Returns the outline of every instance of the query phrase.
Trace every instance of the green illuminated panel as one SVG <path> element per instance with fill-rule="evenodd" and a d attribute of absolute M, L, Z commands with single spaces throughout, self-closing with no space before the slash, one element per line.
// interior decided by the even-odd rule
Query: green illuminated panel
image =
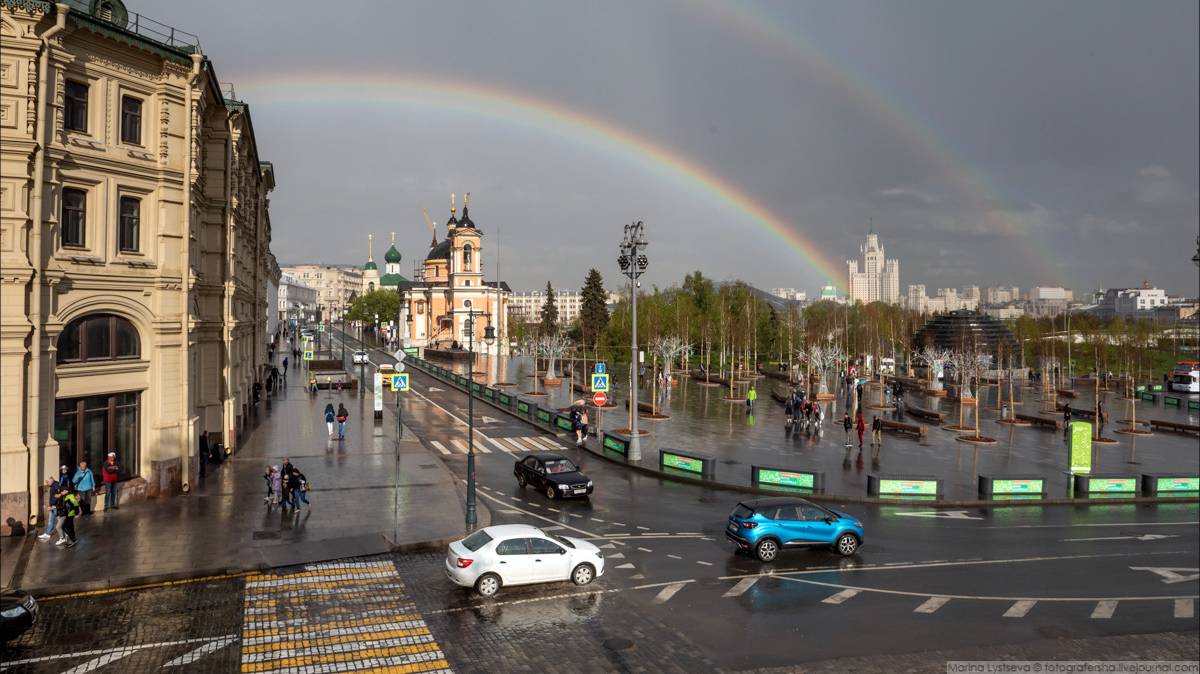
<path fill-rule="evenodd" d="M 616 437 L 604 435 L 603 446 L 608 449 L 624 454 L 627 452 L 626 444 Z"/>
<path fill-rule="evenodd" d="M 1044 493 L 1044 481 L 1041 479 L 997 479 L 992 481 L 992 494 L 1039 494 Z"/>
<path fill-rule="evenodd" d="M 757 481 L 762 484 L 807 488 L 814 488 L 815 477 L 813 473 L 805 472 L 787 471 L 759 468 L 757 472 Z"/>
<path fill-rule="evenodd" d="M 496 397 L 495 396 L 495 392 L 493 389 L 487 388 L 489 389 L 484 389 L 483 393 L 485 397 L 492 398 Z"/>
<path fill-rule="evenodd" d="M 536 415 L 539 420 L 548 423 L 550 423 L 552 419 L 550 412 L 544 410 L 538 409 Z"/>
<path fill-rule="evenodd" d="M 702 460 L 664 452 L 662 456 L 662 466 L 699 474 L 703 474 L 704 470 Z"/>
<path fill-rule="evenodd" d="M 557 427 L 563 430 L 571 431 L 575 429 L 570 419 L 565 418 L 561 417 L 555 417 L 555 423 Z"/>
<path fill-rule="evenodd" d="M 510 405 L 511 398 L 505 394 L 501 393 L 499 395 L 499 402 L 504 405 Z"/>
<path fill-rule="evenodd" d="M 937 480 L 932 480 L 879 479 L 879 494 L 894 494 L 937 495 Z"/>
<path fill-rule="evenodd" d="M 477 392 L 481 390 L 481 386 L 479 383 L 473 382 L 471 384 L 472 391 L 473 391 Z"/>
<path fill-rule="evenodd" d="M 1194 476 L 1188 477 L 1160 477 L 1156 479 L 1156 490 L 1158 493 L 1171 492 L 1193 492 L 1200 491 L 1200 477 Z"/>
<path fill-rule="evenodd" d="M 1136 478 L 1130 477 L 1128 478 L 1093 478 L 1088 481 L 1088 487 L 1089 493 L 1137 492 L 1137 482 Z"/>
<path fill-rule="evenodd" d="M 1072 421 L 1070 428 L 1070 472 L 1075 473 L 1090 473 L 1092 466 L 1092 427 L 1090 423 L 1077 421 Z"/>
<path fill-rule="evenodd" d="M 528 403 L 522 401 L 518 401 L 517 408 L 519 413 L 528 413 L 530 409 Z"/>

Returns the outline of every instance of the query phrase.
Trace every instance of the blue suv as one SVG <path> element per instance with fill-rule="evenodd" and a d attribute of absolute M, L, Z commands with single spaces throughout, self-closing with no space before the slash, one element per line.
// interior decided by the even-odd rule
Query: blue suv
<path fill-rule="evenodd" d="M 821 506 L 800 498 L 772 497 L 739 502 L 730 515 L 725 532 L 726 536 L 737 544 L 740 551 L 752 551 L 761 562 L 773 562 L 782 548 L 793 547 L 828 546 L 843 556 L 854 555 L 865 540 L 862 523 L 851 515 Z"/>

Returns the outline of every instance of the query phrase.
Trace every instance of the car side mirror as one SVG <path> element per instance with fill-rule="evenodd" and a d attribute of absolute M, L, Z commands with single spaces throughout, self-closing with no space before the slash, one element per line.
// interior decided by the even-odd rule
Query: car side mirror
<path fill-rule="evenodd" d="M 831 524 L 837 521 L 835 517 L 829 516 L 825 516 L 824 520 L 827 524 Z"/>
<path fill-rule="evenodd" d="M 566 550 L 562 548 L 559 548 L 557 553 L 561 555 L 566 554 Z"/>

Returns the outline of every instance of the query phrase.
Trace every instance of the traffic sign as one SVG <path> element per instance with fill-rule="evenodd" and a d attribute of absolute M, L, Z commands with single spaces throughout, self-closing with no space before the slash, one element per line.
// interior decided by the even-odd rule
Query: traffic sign
<path fill-rule="evenodd" d="M 303 359 L 306 361 L 312 361 L 314 358 L 312 349 L 306 349 L 303 353 Z"/>
<path fill-rule="evenodd" d="M 605 373 L 593 373 L 591 376 L 591 388 L 592 392 L 609 392 L 609 375 Z"/>
<path fill-rule="evenodd" d="M 602 392 L 593 393 L 592 400 L 595 406 L 599 407 L 603 407 L 607 402 L 607 397 L 606 393 Z"/>
<path fill-rule="evenodd" d="M 409 379 L 409 375 L 406 373 L 398 373 L 391 375 L 390 380 L 391 390 L 394 392 L 406 392 L 410 390 Z"/>
<path fill-rule="evenodd" d="M 594 372 L 600 374 L 606 373 L 606 366 L 604 362 L 600 362 L 595 363 Z"/>

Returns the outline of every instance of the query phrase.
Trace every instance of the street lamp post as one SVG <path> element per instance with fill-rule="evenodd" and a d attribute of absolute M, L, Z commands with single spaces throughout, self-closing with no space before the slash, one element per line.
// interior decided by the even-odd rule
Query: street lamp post
<path fill-rule="evenodd" d="M 630 427 L 631 435 L 627 457 L 632 461 L 640 461 L 641 453 L 638 426 L 639 411 L 638 406 L 638 365 L 637 318 L 637 290 L 640 285 L 638 279 L 648 267 L 648 258 L 641 252 L 648 245 L 643 237 L 644 227 L 642 220 L 625 226 L 623 239 L 620 245 L 621 254 L 617 259 L 623 274 L 630 280 L 632 323 L 631 340 L 632 363 L 631 368 L 630 398 L 631 422 Z"/>
<path fill-rule="evenodd" d="M 467 386 L 468 402 L 468 438 L 466 524 L 473 527 L 477 521 L 475 466 L 475 455 L 473 443 L 474 432 L 473 405 L 473 377 L 474 355 L 473 347 L 474 325 L 475 316 L 484 314 L 469 308 L 467 315 L 468 337 L 468 349 L 469 353 Z M 485 329 L 483 340 L 490 347 L 495 341 L 495 329 L 489 324 Z"/>

